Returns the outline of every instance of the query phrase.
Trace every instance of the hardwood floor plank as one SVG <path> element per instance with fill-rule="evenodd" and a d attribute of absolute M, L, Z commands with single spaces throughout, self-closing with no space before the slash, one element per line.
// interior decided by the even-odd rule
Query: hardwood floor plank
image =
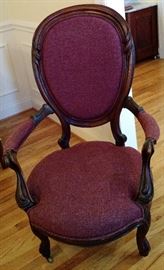
<path fill-rule="evenodd" d="M 164 263 L 164 198 L 164 183 L 163 179 L 164 171 L 164 111 L 164 60 L 160 59 L 146 62 L 139 64 L 136 68 L 133 84 L 133 95 L 136 102 L 143 106 L 145 110 L 154 116 L 160 126 L 161 134 L 159 141 L 156 147 L 155 155 L 152 159 L 152 166 L 154 178 L 155 194 L 152 206 L 152 223 L 148 235 L 152 249 L 148 257 L 142 258 L 138 254 L 135 237 L 135 230 L 127 235 L 113 242 L 94 247 L 85 248 L 69 245 L 51 240 L 52 253 L 54 256 L 54 261 L 51 265 L 38 253 L 39 241 L 31 232 L 26 214 L 17 207 L 15 200 L 15 191 L 16 181 L 14 172 L 9 169 L 0 171 L 0 254 L 0 270 L 72 270 L 70 269 L 79 270 L 162 270 Z M 18 155 L 19 160 L 21 164 L 26 177 L 29 175 L 33 167 L 44 157 L 50 153 L 59 149 L 57 141 L 61 135 L 61 128 L 50 119 L 46 119 L 41 123 L 23 145 Z M 36 112 L 34 110 L 28 110 L 28 111 L 7 119 L 0 121 L 0 136 L 4 140 L 14 127 Z M 138 144 L 140 150 L 144 140 L 144 133 L 136 121 Z M 81 142 L 81 139 L 73 135 L 71 139 L 71 145 Z"/>

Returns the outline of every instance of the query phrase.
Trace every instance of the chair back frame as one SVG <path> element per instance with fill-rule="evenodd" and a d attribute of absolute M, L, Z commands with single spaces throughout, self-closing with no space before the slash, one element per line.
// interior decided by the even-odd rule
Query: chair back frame
<path fill-rule="evenodd" d="M 99 5 L 87 4 L 89 5 L 80 5 L 69 7 L 54 13 L 49 16 L 40 24 L 36 30 L 33 38 L 32 53 L 32 62 L 35 79 L 39 89 L 42 96 L 46 102 L 53 110 L 57 115 L 61 122 L 63 133 L 59 143 L 63 149 L 69 146 L 70 130 L 70 125 L 73 125 L 83 127 L 93 127 L 105 124 L 105 123 L 110 122 L 113 135 L 115 139 L 117 145 L 123 145 L 126 140 L 126 136 L 122 134 L 119 123 L 120 114 L 130 90 L 133 76 L 135 59 L 134 54 L 134 46 L 132 38 L 129 29 L 128 25 L 122 17 L 115 11 L 105 6 Z M 63 109 L 54 97 L 50 91 L 44 72 L 43 62 L 42 55 L 42 50 L 45 38 L 50 28 L 54 27 L 59 23 L 73 17 L 84 16 L 84 15 L 96 17 L 100 18 L 105 21 L 111 23 L 117 31 L 120 40 L 122 53 L 122 73 L 119 86 L 118 95 L 112 107 L 107 110 L 103 114 L 93 118 L 81 119 L 77 117 L 72 115 L 68 112 L 64 111 Z"/>

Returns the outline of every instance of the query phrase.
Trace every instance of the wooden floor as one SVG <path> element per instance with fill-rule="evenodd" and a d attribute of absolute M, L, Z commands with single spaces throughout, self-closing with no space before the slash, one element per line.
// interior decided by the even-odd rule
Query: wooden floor
<path fill-rule="evenodd" d="M 9 169 L 0 172 L 0 249 L 0 270 L 49 270 L 53 269 L 60 270 L 111 270 L 160 270 L 164 269 L 164 171 L 164 75 L 164 60 L 154 60 L 138 65 L 136 69 L 133 87 L 134 98 L 149 112 L 154 116 L 160 125 L 161 135 L 152 163 L 154 177 L 155 191 L 155 195 L 152 207 L 152 224 L 148 236 L 151 244 L 152 250 L 149 256 L 145 258 L 139 257 L 135 240 L 135 231 L 114 242 L 96 247 L 84 248 L 72 246 L 51 240 L 54 263 L 48 264 L 44 258 L 42 258 L 38 252 L 39 241 L 30 231 L 26 214 L 18 208 L 14 200 L 15 184 L 15 174 Z M 37 129 L 36 129 L 21 149 L 18 156 L 26 176 L 27 177 L 32 169 L 37 163 L 42 158 L 55 149 L 58 149 L 57 140 L 60 135 L 60 127 L 47 118 Z M 0 122 L 0 136 L 4 139 L 14 126 L 22 121 L 34 112 L 31 110 Z M 139 145 L 139 149 L 144 139 L 142 131 L 137 124 L 137 130 Z M 79 138 L 72 136 L 72 144 L 80 142 Z"/>

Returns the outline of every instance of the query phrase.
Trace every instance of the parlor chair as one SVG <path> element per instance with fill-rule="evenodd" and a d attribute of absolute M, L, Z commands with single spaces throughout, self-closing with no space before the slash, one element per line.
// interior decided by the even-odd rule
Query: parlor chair
<path fill-rule="evenodd" d="M 153 196 L 153 180 L 150 167 L 150 160 L 154 150 L 154 146 L 159 136 L 159 129 L 154 119 L 139 106 L 128 95 L 131 87 L 135 62 L 135 52 L 132 38 L 126 21 L 115 11 L 110 8 L 99 5 L 80 5 L 63 9 L 52 14 L 43 20 L 35 31 L 32 48 L 32 64 L 36 82 L 45 103 L 40 111 L 17 127 L 1 146 L 1 163 L 3 168 L 11 168 L 16 172 L 17 178 L 16 200 L 19 207 L 27 213 L 32 231 L 41 241 L 39 252 L 51 262 L 49 237 L 72 244 L 86 246 L 111 241 L 137 228 L 137 243 L 140 255 L 147 256 L 151 247 L 146 237 L 150 224 L 150 208 Z M 33 170 L 26 182 L 17 159 L 17 153 L 22 144 L 39 123 L 52 112 L 56 114 L 61 122 L 62 134 L 58 142 L 62 150 L 56 151 L 41 160 Z M 141 153 L 131 147 L 125 146 L 126 137 L 121 131 L 119 123 L 120 115 L 123 108 L 130 110 L 139 121 L 145 133 L 145 140 Z M 94 127 L 108 122 L 116 144 L 106 141 L 99 141 L 85 142 L 69 147 L 71 125 L 81 127 Z"/>

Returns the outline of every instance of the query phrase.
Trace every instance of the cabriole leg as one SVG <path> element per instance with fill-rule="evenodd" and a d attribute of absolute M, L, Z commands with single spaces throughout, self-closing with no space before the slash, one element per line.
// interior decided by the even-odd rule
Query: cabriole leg
<path fill-rule="evenodd" d="M 48 237 L 44 235 L 38 230 L 33 227 L 31 227 L 33 232 L 41 241 L 39 249 L 39 251 L 43 257 L 45 257 L 49 263 L 53 262 L 53 259 L 51 255 L 50 248 L 50 242 Z"/>
<path fill-rule="evenodd" d="M 138 227 L 137 232 L 137 237 L 136 235 L 137 240 L 137 244 L 139 252 L 140 255 L 142 256 L 146 256 L 148 255 L 151 248 L 149 243 L 147 239 L 146 240 L 146 235 L 149 229 L 150 225 L 151 218 L 150 217 L 150 213 L 149 213 L 147 218 L 148 219 L 143 222 L 145 223 L 143 223 Z"/>

